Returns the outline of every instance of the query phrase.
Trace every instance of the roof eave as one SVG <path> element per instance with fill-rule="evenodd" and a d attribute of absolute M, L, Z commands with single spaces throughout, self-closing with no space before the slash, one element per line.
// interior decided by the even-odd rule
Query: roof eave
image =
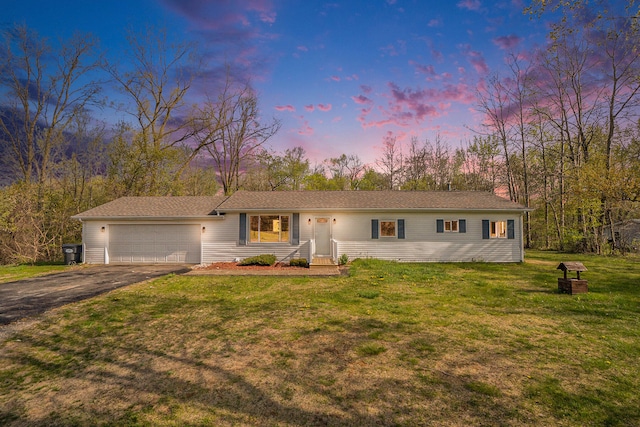
<path fill-rule="evenodd" d="M 70 218 L 83 221 L 91 220 L 102 221 L 121 221 L 138 220 L 161 221 L 191 220 L 199 220 L 224 219 L 224 215 L 216 214 L 212 214 L 208 215 L 180 216 L 107 216 L 82 216 L 76 215 Z"/>
<path fill-rule="evenodd" d="M 461 211 L 470 212 L 517 212 L 521 213 L 534 210 L 530 208 L 408 208 L 334 208 L 305 208 L 283 207 L 264 207 L 262 208 L 240 208 L 222 209 L 219 211 L 232 213 L 247 212 L 284 211 L 307 212 L 328 212 L 345 211 L 356 212 L 389 211 L 407 211 L 428 212 L 426 211 L 439 212 Z"/>

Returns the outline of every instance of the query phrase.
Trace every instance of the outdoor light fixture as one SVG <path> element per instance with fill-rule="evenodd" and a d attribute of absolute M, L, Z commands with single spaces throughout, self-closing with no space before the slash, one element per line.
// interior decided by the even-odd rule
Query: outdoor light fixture
<path fill-rule="evenodd" d="M 102 226 L 101 228 L 101 232 L 103 232 L 104 233 L 106 229 L 105 226 Z"/>
<path fill-rule="evenodd" d="M 334 217 L 333 219 L 333 223 L 335 226 L 336 222 L 336 220 Z"/>
<path fill-rule="evenodd" d="M 206 229 L 206 228 L 204 225 L 202 228 L 202 233 L 205 233 Z"/>
<path fill-rule="evenodd" d="M 312 221 L 310 217 L 308 220 L 308 225 L 312 225 L 311 224 Z"/>

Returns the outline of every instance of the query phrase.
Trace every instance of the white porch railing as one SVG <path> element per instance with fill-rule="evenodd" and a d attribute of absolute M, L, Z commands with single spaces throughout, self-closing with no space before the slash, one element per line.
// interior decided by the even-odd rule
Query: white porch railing
<path fill-rule="evenodd" d="M 338 241 L 334 239 L 331 239 L 331 256 L 334 261 L 337 261 L 338 257 Z"/>
<path fill-rule="evenodd" d="M 313 256 L 315 253 L 315 241 L 314 239 L 310 239 L 309 242 L 309 254 L 308 261 L 310 264 L 313 260 Z"/>

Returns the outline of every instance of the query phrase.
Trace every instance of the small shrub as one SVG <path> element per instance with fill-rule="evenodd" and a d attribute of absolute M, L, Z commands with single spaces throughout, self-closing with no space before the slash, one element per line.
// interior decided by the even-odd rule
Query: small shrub
<path fill-rule="evenodd" d="M 308 268 L 309 266 L 306 258 L 297 258 L 295 259 L 291 259 L 290 262 L 290 266 L 295 267 L 303 267 Z"/>
<path fill-rule="evenodd" d="M 258 266 L 271 266 L 275 264 L 276 260 L 275 255 L 269 254 L 263 254 L 257 256 L 246 258 L 239 262 L 238 265 L 243 266 L 257 265 Z"/>
<path fill-rule="evenodd" d="M 339 258 L 338 261 L 339 265 L 345 265 L 348 263 L 349 259 L 348 255 L 343 253 Z"/>

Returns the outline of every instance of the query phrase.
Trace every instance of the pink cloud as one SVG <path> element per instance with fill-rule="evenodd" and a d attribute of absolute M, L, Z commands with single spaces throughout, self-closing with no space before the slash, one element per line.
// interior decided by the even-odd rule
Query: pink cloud
<path fill-rule="evenodd" d="M 330 111 L 332 109 L 332 105 L 330 104 L 318 104 L 317 108 L 321 111 L 326 112 Z"/>
<path fill-rule="evenodd" d="M 467 59 L 471 64 L 475 70 L 479 74 L 486 74 L 489 72 L 489 68 L 486 62 L 484 57 L 481 52 L 475 51 L 470 50 L 470 45 L 463 45 L 461 47 Z"/>
<path fill-rule="evenodd" d="M 457 7 L 463 9 L 465 9 L 475 11 L 479 10 L 481 6 L 481 4 L 479 0 L 462 0 L 457 3 Z"/>
<path fill-rule="evenodd" d="M 395 46 L 394 44 L 390 44 L 386 46 L 380 48 L 381 51 L 386 54 L 390 56 L 398 56 L 402 54 L 406 53 L 406 41 L 402 40 L 397 40 Z"/>
<path fill-rule="evenodd" d="M 339 76 L 333 75 L 329 78 L 332 78 L 330 79 L 336 82 L 338 82 L 342 79 Z"/>
<path fill-rule="evenodd" d="M 435 19 L 431 19 L 427 24 L 427 26 L 432 28 L 435 27 L 441 27 L 443 24 L 443 22 L 441 18 L 433 18 Z"/>
<path fill-rule="evenodd" d="M 307 105 L 304 107 L 306 111 L 311 112 L 315 111 L 314 110 L 314 106 L 311 104 L 309 105 Z"/>
<path fill-rule="evenodd" d="M 357 96 L 353 96 L 351 97 L 353 101 L 357 104 L 363 105 L 372 104 L 373 102 L 372 100 L 363 95 L 359 95 Z"/>
<path fill-rule="evenodd" d="M 372 92 L 372 87 L 367 85 L 361 85 L 360 88 L 365 94 L 368 94 Z"/>
<path fill-rule="evenodd" d="M 501 49 L 506 50 L 511 50 L 519 44 L 521 40 L 521 38 L 514 34 L 506 36 L 501 36 L 493 39 L 493 43 Z"/>
<path fill-rule="evenodd" d="M 291 106 L 293 105 L 287 104 L 289 105 L 275 106 L 275 109 L 278 111 L 286 111 L 295 112 L 295 107 Z"/>
<path fill-rule="evenodd" d="M 451 109 L 453 103 L 472 104 L 476 102 L 475 89 L 463 83 L 455 84 L 449 84 L 436 88 L 419 89 L 409 88 L 402 88 L 391 81 L 388 85 L 389 91 L 385 96 L 387 100 L 387 106 L 378 105 L 374 110 L 373 102 L 364 97 L 351 97 L 356 103 L 365 104 L 365 99 L 370 107 L 362 109 L 358 119 L 364 128 L 377 127 L 392 125 L 403 127 L 413 127 L 417 124 L 422 125 L 426 120 L 444 115 Z"/>
<path fill-rule="evenodd" d="M 314 131 L 314 129 L 310 126 L 308 121 L 304 120 L 304 121 L 300 129 L 298 129 L 297 133 L 301 135 L 305 135 L 308 136 L 313 135 Z"/>
<path fill-rule="evenodd" d="M 305 52 L 308 52 L 309 49 L 305 46 L 303 45 L 301 45 L 297 47 L 297 50 Z"/>
<path fill-rule="evenodd" d="M 414 61 L 409 61 L 409 64 L 413 66 L 419 73 L 424 74 L 430 76 L 435 76 L 435 70 L 433 66 L 434 65 L 426 65 L 420 64 Z"/>

